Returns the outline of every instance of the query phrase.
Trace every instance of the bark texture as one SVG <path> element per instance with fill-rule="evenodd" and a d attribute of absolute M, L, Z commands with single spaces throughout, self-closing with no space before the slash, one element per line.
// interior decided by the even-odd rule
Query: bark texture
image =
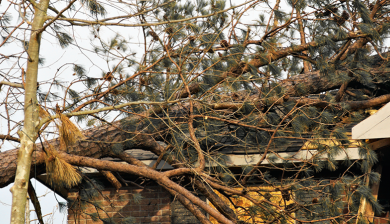
<path fill-rule="evenodd" d="M 12 195 L 11 220 L 11 224 L 25 224 L 25 213 L 28 184 L 30 176 L 30 171 L 32 159 L 32 154 L 35 147 L 35 142 L 38 132 L 37 127 L 39 123 L 39 117 L 37 95 L 37 84 L 38 72 L 39 54 L 41 38 L 41 32 L 37 31 L 42 28 L 45 21 L 45 18 L 50 0 L 42 0 L 35 8 L 36 12 L 34 16 L 28 49 L 28 60 L 26 74 L 26 82 L 24 100 L 24 125 L 23 130 L 18 133 L 21 139 L 21 146 L 17 156 L 17 167 L 15 176 L 14 185 L 11 189 Z"/>

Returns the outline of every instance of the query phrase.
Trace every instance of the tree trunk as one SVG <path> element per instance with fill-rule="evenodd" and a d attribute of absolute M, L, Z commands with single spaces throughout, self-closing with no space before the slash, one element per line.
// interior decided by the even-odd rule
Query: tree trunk
<path fill-rule="evenodd" d="M 306 41 L 305 32 L 300 11 L 300 9 L 297 9 L 296 13 L 297 13 L 299 29 L 301 41 L 301 45 L 307 44 L 306 43 Z M 303 61 L 304 71 L 304 73 L 309 73 L 312 69 L 311 64 L 307 61 Z M 307 51 L 303 51 L 301 52 L 305 55 L 307 55 Z"/>
<path fill-rule="evenodd" d="M 38 4 L 36 5 L 34 18 L 32 24 L 32 28 L 30 36 L 28 51 L 27 50 L 28 60 L 26 74 L 26 79 L 24 105 L 24 125 L 23 130 L 18 132 L 21 140 L 21 146 L 18 152 L 17 165 L 14 184 L 11 190 L 13 196 L 11 212 L 11 224 L 25 224 L 25 210 L 28 184 L 30 176 L 30 171 L 33 151 L 35 147 L 35 142 L 38 132 L 37 127 L 39 123 L 39 111 L 37 99 L 37 83 L 38 69 L 39 53 L 41 37 L 41 33 L 37 31 L 44 25 L 47 9 L 49 4 L 49 0 L 43 0 Z"/>

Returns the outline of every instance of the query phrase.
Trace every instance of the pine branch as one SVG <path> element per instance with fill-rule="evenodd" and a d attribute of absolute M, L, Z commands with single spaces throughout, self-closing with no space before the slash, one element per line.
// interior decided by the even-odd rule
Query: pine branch
<path fill-rule="evenodd" d="M 102 170 L 98 170 L 100 174 L 101 174 L 115 187 L 117 191 L 122 187 L 122 185 L 112 173 L 113 172 Z"/>
<path fill-rule="evenodd" d="M 0 81 L 0 90 L 2 86 L 2 85 L 6 85 L 17 88 L 22 88 L 22 89 L 24 88 L 22 84 L 18 83 L 14 83 L 5 81 Z"/>
<path fill-rule="evenodd" d="M 29 180 L 28 187 L 28 194 L 35 209 L 36 214 L 40 224 L 44 224 L 43 220 L 41 207 L 37 196 L 35 191 L 31 182 L 31 180 Z"/>
<path fill-rule="evenodd" d="M 20 139 L 9 135 L 0 135 L 0 139 L 4 140 L 8 140 L 13 141 L 19 143 L 20 141 Z"/>
<path fill-rule="evenodd" d="M 50 19 L 56 19 L 57 21 L 78 22 L 79 22 L 78 26 L 89 26 L 93 25 L 110 26 L 132 27 L 142 27 L 159 26 L 169 24 L 179 23 L 193 20 L 197 19 L 206 18 L 227 12 L 234 9 L 255 1 L 256 0 L 250 0 L 246 2 L 235 6 L 233 6 L 228 8 L 220 11 L 205 15 L 198 16 L 182 19 L 173 20 L 161 22 L 132 24 L 118 23 L 117 22 L 111 23 L 106 22 L 104 21 L 115 20 L 119 17 L 107 18 L 103 20 L 95 20 L 97 21 L 81 19 L 73 18 L 60 18 L 62 17 L 56 18 L 57 17 L 48 16 L 45 18 Z M 138 17 L 139 13 L 135 15 L 130 15 L 126 17 L 129 18 L 133 17 L 137 15 Z"/>

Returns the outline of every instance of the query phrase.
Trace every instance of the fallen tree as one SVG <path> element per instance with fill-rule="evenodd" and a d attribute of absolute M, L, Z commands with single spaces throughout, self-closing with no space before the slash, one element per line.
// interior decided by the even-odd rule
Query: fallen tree
<path fill-rule="evenodd" d="M 333 107 L 346 107 L 352 111 L 370 108 L 377 108 L 390 101 L 390 95 L 386 94 L 365 100 L 355 101 L 346 101 L 334 103 L 319 99 L 310 97 L 310 94 L 325 92 L 331 90 L 339 90 L 343 82 L 335 82 L 327 80 L 325 77 L 321 77 L 319 72 L 302 74 L 281 81 L 281 85 L 287 93 L 283 97 L 275 98 L 273 103 L 278 105 L 287 102 L 293 102 L 300 106 L 310 104 L 320 108 Z M 107 145 L 110 145 L 125 141 L 129 138 L 129 133 L 121 125 L 128 123 L 126 122 L 138 123 L 148 119 L 157 120 L 164 115 L 160 112 L 157 116 L 151 117 L 144 115 L 134 115 L 111 124 L 91 128 L 83 132 L 85 139 L 80 141 L 78 145 L 67 148 L 69 154 L 94 158 L 101 158 L 113 156 L 113 154 Z M 155 140 L 161 140 L 159 136 L 168 134 L 164 132 L 168 126 L 163 124 L 152 130 L 145 130 L 145 124 L 140 124 L 130 138 L 136 136 L 135 145 L 126 149 L 136 148 L 149 150 L 160 156 L 165 150 Z M 243 92 L 234 93 L 229 95 L 230 101 L 221 103 L 207 104 L 211 109 L 219 110 L 228 109 L 235 111 L 243 107 L 246 98 L 249 98 L 248 102 L 258 105 L 263 105 L 262 98 L 252 92 Z M 13 181 L 16 168 L 17 149 L 5 151 L 0 154 L 1 159 L 0 186 L 4 187 Z M 372 56 L 375 65 L 372 70 L 374 75 L 379 77 L 377 88 L 385 88 L 388 84 L 385 78 L 390 74 L 385 67 L 379 65 L 387 62 L 379 60 L 377 55 Z M 33 165 L 40 165 L 45 163 L 45 154 L 42 150 L 42 146 L 37 143 L 37 148 L 34 152 L 33 157 Z M 172 114 L 188 114 L 188 105 L 174 107 Z M 309 97 L 299 97 L 300 93 L 296 91 L 295 87 L 303 83 L 303 88 L 308 89 Z M 245 125 L 245 123 L 233 120 L 218 119 L 231 124 Z M 49 141 L 55 147 L 59 147 L 60 141 L 57 139 Z M 261 125 L 253 128 L 261 128 Z M 271 133 L 274 129 L 268 129 Z M 205 115 L 200 115 L 200 117 L 205 117 Z M 4 139 L 9 139 L 5 135 Z M 46 170 L 41 170 L 42 174 Z M 149 114 L 149 111 L 144 114 Z M 267 130 L 267 128 L 262 129 Z"/>
<path fill-rule="evenodd" d="M 17 168 L 29 173 L 33 166 L 34 174 L 45 174 L 68 189 L 80 183 L 80 174 L 75 167 L 93 167 L 120 188 L 119 182 L 110 172 L 123 172 L 153 180 L 171 193 L 203 223 L 211 223 L 199 209 L 203 209 L 221 223 L 237 223 L 245 217 L 272 222 L 291 220 L 302 222 L 351 219 L 359 216 L 359 198 L 366 198 L 376 211 L 380 213 L 380 206 L 365 191 L 363 179 L 372 174 L 370 169 L 376 161 L 375 153 L 362 142 L 361 149 L 362 159 L 345 168 L 350 173 L 353 166 L 360 164 L 362 172 L 349 179 L 344 174 L 338 178 L 344 185 L 334 186 L 309 181 L 313 171 L 320 172 L 325 168 L 335 171 L 338 163 L 334 158 L 348 148 L 350 142 L 345 127 L 366 117 L 366 109 L 377 109 L 390 100 L 388 57 L 383 44 L 389 23 L 387 15 L 388 1 L 383 0 L 366 5 L 357 0 L 353 2 L 317 3 L 306 13 L 309 8 L 304 1 L 290 2 L 291 14 L 280 11 L 280 1 L 275 2 L 267 23 L 261 15 L 259 22 L 249 25 L 240 24 L 240 18 L 248 11 L 263 4 L 257 0 L 226 9 L 224 1 L 200 2 L 194 5 L 166 2 L 161 4 L 144 2 L 135 15 L 124 15 L 123 18 L 137 17 L 144 37 L 144 53 L 139 61 L 128 50 L 129 43 L 119 35 L 106 44 L 99 35 L 100 26 L 131 26 L 123 21 L 110 23 L 123 17 L 89 20 L 69 18 L 62 15 L 75 1 L 61 11 L 46 6 L 58 15 L 39 22 L 31 33 L 33 38 L 52 24 L 79 26 L 90 25 L 101 48 L 95 46 L 95 52 L 104 54 L 113 67 L 100 78 L 91 77 L 81 65 L 73 64 L 75 81 L 64 87 L 64 99 L 51 91 L 44 93 L 37 91 L 36 73 L 27 67 L 27 80 L 22 67 L 22 84 L 5 81 L 1 85 L 9 85 L 10 91 L 18 87 L 34 97 L 24 102 L 25 115 L 32 117 L 30 133 L 19 132 L 19 139 L 9 126 L 8 133 L 0 136 L 5 141 L 33 142 L 37 142 L 25 156 L 31 161 L 21 169 L 17 158 L 22 150 L 16 149 L 0 152 L 0 188 L 14 182 Z M 263 196 L 262 200 L 251 195 L 250 180 L 257 179 L 265 186 L 271 186 L 284 194 L 294 190 L 294 206 L 288 205 L 286 197 L 282 206 Z M 225 165 L 223 155 L 235 151 L 261 154 L 261 159 L 253 166 L 243 167 L 240 174 Z M 148 166 L 126 152 L 137 149 L 149 150 L 174 168 L 164 173 Z M 301 142 L 295 153 L 305 150 L 302 146 L 308 141 L 318 150 L 310 159 L 285 158 L 280 155 L 292 140 Z M 344 205 L 339 199 L 335 205 L 304 202 L 301 196 L 306 190 L 322 196 L 324 202 L 331 197 L 336 198 L 349 191 L 348 212 L 343 211 Z M 244 197 L 252 203 L 260 212 L 240 214 L 229 206 L 237 207 L 231 199 L 235 197 Z M 171 179 L 179 176 L 185 178 L 211 202 L 215 209 L 202 201 L 190 191 Z M 98 2 L 90 1 L 91 16 L 103 15 L 104 9 Z M 81 132 L 68 118 L 72 117 L 93 126 Z M 55 34 L 62 44 L 69 45 L 71 41 L 53 25 Z M 284 174 L 273 178 L 268 177 L 267 170 L 282 170 Z M 58 137 L 51 140 L 44 139 L 44 133 L 56 133 Z M 86 88 L 78 92 L 72 87 L 76 83 L 83 83 Z M 147 18 L 153 14 L 162 21 L 152 24 Z M 113 157 L 128 164 L 102 160 L 107 157 Z M 124 69 L 125 65 L 131 67 L 138 64 L 131 74 Z M 49 101 L 50 98 L 62 99 L 60 106 Z M 119 112 L 114 120 L 105 117 L 112 112 Z M 19 178 L 20 189 L 27 189 L 26 182 Z M 324 188 L 332 188 L 335 195 L 326 195 Z M 28 49 L 38 56 L 40 40 L 37 47 Z M 38 69 L 38 58 L 28 60 L 32 64 Z M 191 14 L 191 6 L 197 8 L 197 15 Z M 12 105 L 5 101 L 7 115 Z M 360 191 L 353 190 L 352 185 L 360 185 Z M 231 201 L 225 202 L 215 191 Z M 276 157 L 285 163 L 273 163 Z M 207 167 L 211 163 L 217 163 L 216 168 Z M 57 85 L 59 81 L 54 78 L 51 85 Z M 231 11 L 231 22 L 226 22 Z M 288 34 L 290 28 L 297 32 Z M 210 12 L 202 11 L 205 6 Z"/>

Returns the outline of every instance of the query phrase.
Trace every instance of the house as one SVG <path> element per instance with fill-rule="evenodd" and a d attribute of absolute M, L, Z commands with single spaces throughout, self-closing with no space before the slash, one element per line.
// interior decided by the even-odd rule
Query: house
<path fill-rule="evenodd" d="M 380 182 L 371 184 L 370 187 L 374 196 L 384 208 L 384 212 L 381 214 L 374 214 L 371 206 L 362 201 L 360 211 L 368 217 L 370 222 L 379 223 L 389 223 L 390 199 L 390 193 L 388 190 L 390 187 L 390 173 L 384 171 L 390 170 L 390 163 L 388 162 L 390 157 L 390 103 L 388 103 L 375 113 L 352 128 L 352 139 L 363 140 L 370 144 L 371 148 L 376 151 L 379 159 L 378 163 L 371 167 L 372 170 L 381 174 L 381 178 Z"/>
<path fill-rule="evenodd" d="M 82 168 L 83 173 L 87 179 L 80 188 L 68 189 L 50 186 L 46 179 L 46 175 L 39 175 L 37 179 L 52 189 L 70 202 L 68 205 L 68 224 L 105 223 L 109 223 L 110 220 L 120 223 L 132 223 L 191 224 L 200 223 L 183 205 L 168 192 L 164 189 L 151 181 L 125 174 L 113 173 L 121 181 L 122 185 L 119 189 L 115 188 L 111 182 L 100 172 L 94 169 L 88 168 Z M 234 171 L 240 172 L 242 167 L 246 166 L 255 165 L 261 156 L 256 150 L 250 151 L 232 147 L 228 147 L 223 150 L 225 165 Z M 296 140 L 292 140 L 282 146 L 275 147 L 271 150 L 277 151 L 280 156 L 287 158 L 295 157 L 299 163 L 299 159 L 309 159 L 318 151 L 305 141 Z M 154 166 L 158 157 L 154 154 L 148 151 L 134 149 L 125 151 L 149 166 Z M 346 151 L 346 154 L 336 156 L 335 160 L 340 161 L 344 160 L 346 156 L 351 160 L 355 160 L 360 158 L 358 151 L 358 143 L 353 142 Z M 173 168 L 162 160 L 156 169 L 167 170 Z M 326 176 L 330 179 L 339 175 L 339 172 L 322 172 L 321 176 Z M 275 191 L 271 194 L 277 198 L 283 197 L 281 191 Z M 276 158 L 272 161 L 272 165 L 284 163 L 281 159 Z M 207 167 L 212 167 L 216 166 L 215 161 L 208 161 Z M 83 201 L 83 198 L 90 198 L 94 198 L 93 202 Z M 265 160 L 263 166 L 271 165 L 269 160 Z M 256 180 L 252 180 L 252 185 L 256 187 Z M 115 158 L 105 158 L 114 162 Z M 99 189 L 98 193 L 91 189 Z M 212 223 L 218 223 L 211 218 Z M 206 199 L 199 194 L 200 198 Z M 125 219 L 128 217 L 132 217 L 132 219 Z"/>
<path fill-rule="evenodd" d="M 111 220 L 120 223 L 157 223 L 166 224 L 170 223 L 183 224 L 200 223 L 192 214 L 183 207 L 179 201 L 163 188 L 157 185 L 153 181 L 126 174 L 113 173 L 121 183 L 121 188 L 116 188 L 106 175 L 100 171 L 89 168 L 81 168 L 86 180 L 79 188 L 67 189 L 59 187 L 53 187 L 49 185 L 45 175 L 41 175 L 36 178 L 65 198 L 69 200 L 68 223 L 73 224 L 79 223 L 83 224 L 90 223 L 107 223 Z M 390 126 L 390 104 L 387 104 L 373 115 L 352 128 L 350 139 L 361 140 L 366 140 L 379 156 L 379 162 L 369 169 L 382 174 L 381 183 L 371 183 L 370 187 L 374 195 L 384 207 L 385 212 L 381 214 L 374 214 L 373 210 L 367 202 L 361 201 L 359 211 L 376 223 L 387 223 L 390 209 L 390 194 L 387 190 L 390 186 L 390 174 L 382 171 L 390 168 L 390 163 L 385 163 L 390 157 L 390 150 L 386 150 L 390 145 L 390 132 L 385 130 Z M 256 150 L 251 150 L 235 147 L 224 147 L 220 152 L 224 154 L 223 159 L 227 167 L 233 172 L 240 173 L 243 167 L 256 165 L 262 155 Z M 307 141 L 294 139 L 285 144 L 271 147 L 273 152 L 278 152 L 279 157 L 290 158 L 290 162 L 298 162 L 302 159 L 310 159 L 318 150 Z M 151 152 L 135 149 L 125 151 L 148 166 L 153 166 L 159 158 Z M 334 161 L 343 161 L 347 157 L 351 160 L 361 159 L 359 152 L 360 143 L 356 141 L 351 141 L 344 153 L 334 157 Z M 340 171 L 323 171 L 316 176 L 332 180 L 340 175 Z M 265 161 L 262 165 L 281 165 L 286 162 L 279 158 L 270 159 Z M 156 167 L 160 170 L 168 170 L 173 168 L 163 160 Z M 210 161 L 205 165 L 210 168 L 217 166 L 216 160 Z M 283 195 L 280 190 L 275 190 L 274 196 L 280 199 Z M 258 180 L 252 180 L 251 185 L 256 186 Z M 92 203 L 82 198 L 94 198 Z M 115 162 L 116 158 L 104 158 Z M 324 144 L 332 145 L 332 142 L 324 142 Z M 307 195 L 311 202 L 312 195 Z M 91 190 L 97 188 L 99 192 Z M 203 200 L 207 200 L 198 193 Z M 369 184 L 368 178 L 365 184 Z M 276 176 L 280 174 L 275 171 Z"/>

